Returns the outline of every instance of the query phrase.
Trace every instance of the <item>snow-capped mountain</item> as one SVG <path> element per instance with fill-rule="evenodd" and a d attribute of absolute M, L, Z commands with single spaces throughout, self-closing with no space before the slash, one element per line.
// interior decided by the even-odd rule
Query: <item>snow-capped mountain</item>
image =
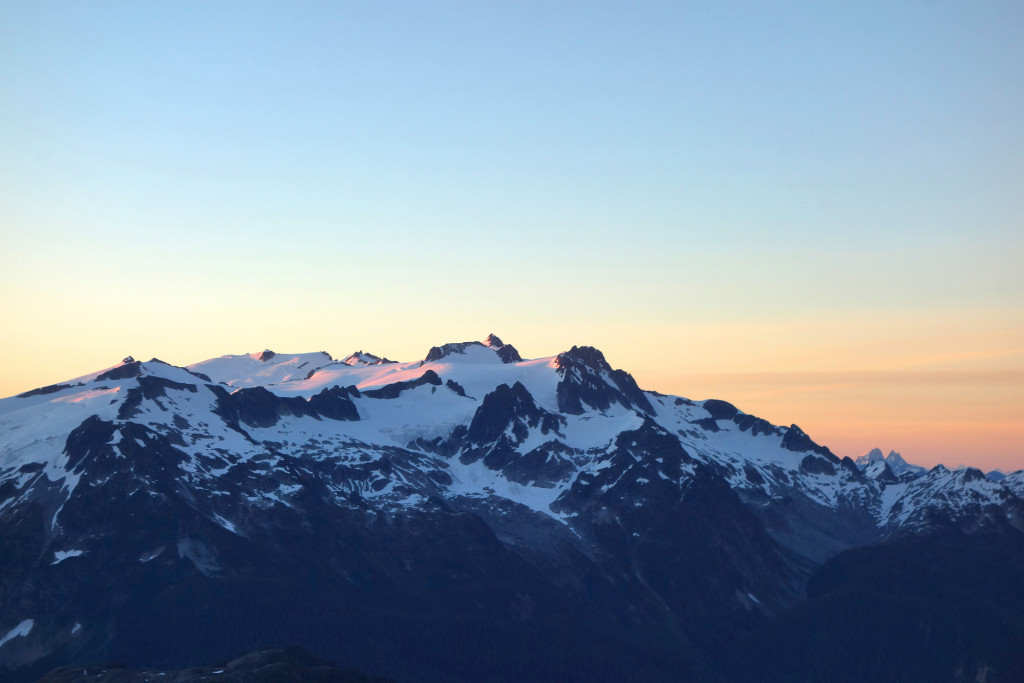
<path fill-rule="evenodd" d="M 886 472 L 901 480 L 908 481 L 924 475 L 928 470 L 924 467 L 907 463 L 898 452 L 892 451 L 885 457 L 879 448 L 875 448 L 867 453 L 857 458 L 855 462 L 858 468 L 870 478 L 875 479 L 881 476 L 886 476 Z"/>
<path fill-rule="evenodd" d="M 328 353 L 228 355 L 185 367 L 131 359 L 90 375 L 0 400 L 0 542 L 9 556 L 0 599 L 0 665 L 19 672 L 88 657 L 117 657 L 141 666 L 185 666 L 185 654 L 225 658 L 246 647 L 297 644 L 405 680 L 472 680 L 486 674 L 536 678 L 538 669 L 489 646 L 465 655 L 478 629 L 576 666 L 585 654 L 612 678 L 626 669 L 654 681 L 682 669 L 700 677 L 735 637 L 803 600 L 803 584 L 825 561 L 846 549 L 942 529 L 1024 529 L 1024 472 L 993 482 L 973 468 L 924 470 L 876 450 L 855 461 L 837 457 L 795 426 L 775 426 L 722 400 L 695 401 L 641 390 L 628 373 L 612 368 L 597 349 L 578 346 L 556 356 L 528 360 L 492 334 L 484 341 L 435 345 L 421 361 L 395 362 L 362 351 L 336 361 Z M 466 670 L 439 668 L 454 646 Z"/>

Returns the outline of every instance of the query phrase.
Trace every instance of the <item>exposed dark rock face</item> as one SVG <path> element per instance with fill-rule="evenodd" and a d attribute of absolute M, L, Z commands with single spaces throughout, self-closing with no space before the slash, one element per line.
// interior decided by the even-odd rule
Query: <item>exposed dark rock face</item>
<path fill-rule="evenodd" d="M 396 398 L 403 392 L 407 390 L 426 385 L 440 386 L 442 384 L 441 379 L 434 370 L 426 370 L 422 376 L 414 380 L 396 382 L 377 389 L 363 391 L 362 395 L 370 398 L 381 399 L 391 399 Z"/>
<path fill-rule="evenodd" d="M 779 434 L 778 430 L 766 420 L 750 415 L 741 415 L 737 414 L 732 419 L 737 425 L 741 431 L 745 431 L 750 430 L 753 436 Z"/>
<path fill-rule="evenodd" d="M 811 474 L 820 474 L 835 475 L 836 469 L 834 465 L 829 461 L 822 457 L 814 455 L 807 455 L 801 462 L 800 467 L 801 471 Z"/>
<path fill-rule="evenodd" d="M 266 362 L 272 359 L 276 356 L 276 353 L 268 349 L 262 352 L 257 358 L 259 361 Z"/>
<path fill-rule="evenodd" d="M 739 411 L 734 405 L 725 401 L 716 399 L 709 399 L 703 402 L 702 407 L 711 415 L 712 419 L 718 420 L 720 419 L 731 420 L 736 416 Z"/>
<path fill-rule="evenodd" d="M 694 420 L 694 424 L 707 431 L 713 432 L 717 432 L 721 431 L 716 420 L 712 417 Z"/>
<path fill-rule="evenodd" d="M 562 353 L 556 359 L 556 366 L 560 369 L 566 369 L 576 367 L 585 367 L 598 372 L 611 372 L 612 369 L 605 359 L 602 352 L 595 348 L 587 346 L 578 347 L 574 345 L 570 350 Z"/>
<path fill-rule="evenodd" d="M 511 481 L 523 484 L 535 482 L 542 485 L 559 480 L 571 471 L 571 463 L 562 456 L 572 451 L 556 441 L 547 442 L 522 455 L 517 448 L 528 436 L 531 428 L 538 428 L 542 434 L 556 434 L 565 423 L 564 418 L 539 408 L 523 385 L 517 382 L 512 387 L 502 384 L 484 398 L 467 429 L 455 430 L 446 448 L 448 452 L 461 451 L 460 459 L 464 464 L 481 460 L 490 469 L 500 471 Z"/>
<path fill-rule="evenodd" d="M 786 432 L 782 439 L 781 446 L 789 451 L 800 452 L 811 451 L 819 454 L 836 464 L 839 464 L 839 458 L 832 453 L 828 448 L 821 446 L 816 443 L 796 425 L 794 423 Z"/>
<path fill-rule="evenodd" d="M 217 414 L 230 424 L 238 425 L 239 423 L 253 427 L 265 428 L 274 426 L 282 416 L 287 415 L 298 417 L 315 415 L 314 410 L 308 402 L 300 397 L 281 397 L 262 387 L 243 388 L 230 393 L 222 387 L 211 385 L 211 389 L 218 394 Z"/>
<path fill-rule="evenodd" d="M 863 474 L 852 459 L 848 457 L 843 457 L 840 463 L 841 467 L 852 475 L 856 479 L 863 481 L 864 479 Z"/>
<path fill-rule="evenodd" d="M 115 367 L 105 372 L 98 375 L 94 381 L 111 381 L 136 377 L 140 375 L 142 368 L 142 364 L 137 361 L 131 361 Z"/>
<path fill-rule="evenodd" d="M 635 505 L 639 498 L 657 492 L 672 497 L 678 495 L 684 466 L 694 468 L 697 464 L 678 441 L 650 422 L 646 420 L 639 429 L 622 433 L 616 438 L 615 448 L 602 455 L 594 472 L 580 474 L 568 492 L 555 501 L 552 508 L 561 512 L 580 512 L 594 506 L 620 505 L 624 511 Z M 611 490 L 626 482 L 633 495 L 623 496 L 624 490 Z"/>
<path fill-rule="evenodd" d="M 481 405 L 476 412 L 469 426 L 467 436 L 469 441 L 475 443 L 490 443 L 496 441 L 511 424 L 514 436 L 522 440 L 528 433 L 528 427 L 540 426 L 542 433 L 546 434 L 550 431 L 557 431 L 560 424 L 565 422 L 556 415 L 540 409 L 524 386 L 518 382 L 511 387 L 504 384 L 500 385 L 492 392 L 485 396 Z"/>
<path fill-rule="evenodd" d="M 359 419 L 358 411 L 350 396 L 359 397 L 361 393 L 353 386 L 345 388 L 337 387 L 326 388 L 308 400 L 298 397 L 281 397 L 262 387 L 243 388 L 230 393 L 223 387 L 216 385 L 208 385 L 217 397 L 215 412 L 229 424 L 237 428 L 241 425 L 263 428 L 275 426 L 281 418 L 286 416 L 301 417 L 327 418 L 332 420 L 355 421 Z M 396 397 L 400 390 L 395 390 Z"/>
<path fill-rule="evenodd" d="M 900 479 L 891 469 L 887 464 L 883 464 L 881 471 L 878 475 L 874 477 L 875 481 L 884 484 L 895 484 L 900 483 Z"/>
<path fill-rule="evenodd" d="M 557 396 L 559 411 L 567 414 L 579 415 L 586 411 L 585 406 L 599 411 L 607 411 L 614 403 L 643 411 L 649 414 L 653 413 L 653 407 L 630 375 L 620 370 L 612 370 L 599 350 L 589 347 L 574 347 L 556 357 L 556 366 L 562 378 L 557 387 Z"/>
<path fill-rule="evenodd" d="M 446 386 L 453 391 L 459 396 L 466 397 L 467 395 L 463 387 L 452 379 L 448 379 L 445 383 Z"/>
<path fill-rule="evenodd" d="M 642 390 L 640 390 L 633 377 L 629 374 L 622 370 L 616 369 L 611 372 L 609 376 L 612 381 L 626 400 L 626 404 L 638 409 L 649 414 L 653 414 L 653 408 Z"/>
<path fill-rule="evenodd" d="M 65 389 L 72 388 L 75 386 L 80 386 L 82 385 L 58 384 L 54 384 L 27 391 L 17 395 L 18 398 L 26 398 L 39 395 L 46 395 L 58 392 Z"/>
<path fill-rule="evenodd" d="M 353 386 L 342 388 L 335 386 L 323 390 L 309 399 L 309 406 L 319 416 L 335 420 L 355 421 L 359 419 L 358 410 L 349 396 L 360 397 L 359 391 Z"/>
<path fill-rule="evenodd" d="M 143 401 L 153 401 L 161 410 L 166 408 L 159 402 L 160 398 L 165 397 L 167 389 L 197 393 L 197 385 L 181 383 L 155 376 L 138 376 L 138 386 L 128 390 L 126 397 L 119 409 L 118 419 L 129 419 L 136 416 Z"/>
<path fill-rule="evenodd" d="M 115 429 L 113 423 L 105 422 L 95 415 L 88 418 L 70 433 L 64 447 L 64 451 L 68 457 L 68 466 L 73 472 L 84 461 L 113 457 L 113 449 L 107 445 L 111 440 Z"/>
<path fill-rule="evenodd" d="M 497 354 L 504 364 L 521 362 L 523 360 L 518 351 L 512 345 L 504 345 L 497 350 Z"/>
<path fill-rule="evenodd" d="M 986 479 L 985 473 L 976 468 L 967 467 L 963 473 L 963 481 L 967 482 L 974 481 L 978 481 Z"/>
<path fill-rule="evenodd" d="M 453 343 L 449 343 L 439 347 L 431 347 L 423 361 L 430 362 L 440 360 L 453 354 L 464 354 L 466 348 L 472 346 L 484 346 L 480 341 L 471 341 L 469 342 Z"/>

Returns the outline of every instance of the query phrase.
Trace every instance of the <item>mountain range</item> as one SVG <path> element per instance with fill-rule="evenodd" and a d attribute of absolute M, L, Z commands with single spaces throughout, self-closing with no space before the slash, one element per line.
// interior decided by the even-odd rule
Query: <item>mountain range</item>
<path fill-rule="evenodd" d="M 437 345 L 415 362 L 395 362 L 360 350 L 341 360 L 319 353 L 229 355 L 184 367 L 129 358 L 104 370 L 0 400 L 0 669 L 9 680 L 34 680 L 56 666 L 114 660 L 134 669 L 180 668 L 230 660 L 252 650 L 298 645 L 338 664 L 399 681 L 513 681 L 1024 680 L 1024 470 L 998 478 L 970 467 L 924 469 L 877 449 L 856 460 L 838 457 L 795 425 L 776 426 L 720 399 L 694 400 L 642 390 L 627 372 L 612 368 L 599 350 L 582 345 L 548 358 L 528 360 L 492 334 L 485 340 Z"/>

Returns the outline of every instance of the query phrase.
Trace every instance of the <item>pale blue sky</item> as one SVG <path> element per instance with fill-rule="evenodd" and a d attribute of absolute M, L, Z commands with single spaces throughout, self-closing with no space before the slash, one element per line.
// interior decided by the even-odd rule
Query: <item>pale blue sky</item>
<path fill-rule="evenodd" d="M 1024 300 L 1024 7 L 1019 1 L 933 2 L 396 3 L 0 2 L 0 314 L 16 333 L 0 342 L 22 358 L 61 354 L 81 375 L 124 351 L 184 363 L 271 346 L 345 354 L 357 347 L 405 359 L 436 343 L 497 332 L 540 356 L 577 343 L 604 344 L 613 361 L 639 373 L 646 361 L 613 354 L 685 326 L 862 320 L 865 335 L 882 335 L 893 316 L 995 321 L 985 352 L 1009 352 L 1007 369 L 1020 369 Z M 749 357 L 716 358 L 714 348 L 686 346 L 679 336 L 678 384 L 650 387 L 687 395 L 686 371 L 765 370 L 754 338 Z M 63 367 L 34 382 L 12 367 L 0 374 L 3 395 L 65 377 Z M 926 357 L 934 340 L 923 324 L 916 342 Z M 835 357 L 837 371 L 865 365 Z"/>

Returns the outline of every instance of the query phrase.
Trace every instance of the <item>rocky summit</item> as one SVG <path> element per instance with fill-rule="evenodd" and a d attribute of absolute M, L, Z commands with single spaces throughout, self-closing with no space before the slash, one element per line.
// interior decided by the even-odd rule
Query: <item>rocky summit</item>
<path fill-rule="evenodd" d="M 421 361 L 395 362 L 361 350 L 337 362 L 328 353 L 228 355 L 185 367 L 128 358 L 110 368 L 0 401 L 0 678 L 28 682 L 56 668 L 114 661 L 129 670 L 176 670 L 230 661 L 250 651 L 299 646 L 333 663 L 400 681 L 489 681 L 1018 680 L 1024 669 L 1019 644 L 1024 638 L 1024 471 L 994 479 L 975 469 L 917 468 L 894 453 L 841 459 L 795 425 L 775 426 L 720 399 L 697 401 L 643 390 L 596 349 L 582 345 L 548 358 L 528 360 L 492 334 L 484 341 L 434 345 Z"/>

